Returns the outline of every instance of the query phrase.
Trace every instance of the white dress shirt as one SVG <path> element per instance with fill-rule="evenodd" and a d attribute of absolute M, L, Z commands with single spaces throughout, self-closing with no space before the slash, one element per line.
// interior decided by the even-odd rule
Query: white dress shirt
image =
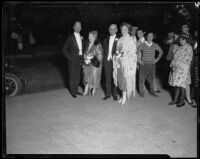
<path fill-rule="evenodd" d="M 144 43 L 145 42 L 145 38 L 143 36 L 142 38 L 138 40 L 142 43 Z"/>
<path fill-rule="evenodd" d="M 136 36 L 133 36 L 133 39 L 136 44 L 137 40 Z"/>
<path fill-rule="evenodd" d="M 78 33 L 74 32 L 75 37 L 79 48 L 79 55 L 82 55 L 82 43 L 80 35 L 80 33 Z"/>
<path fill-rule="evenodd" d="M 107 59 L 109 61 L 111 58 L 112 60 L 112 49 L 116 35 L 116 34 L 112 36 L 110 36 L 109 41 L 109 51 Z"/>

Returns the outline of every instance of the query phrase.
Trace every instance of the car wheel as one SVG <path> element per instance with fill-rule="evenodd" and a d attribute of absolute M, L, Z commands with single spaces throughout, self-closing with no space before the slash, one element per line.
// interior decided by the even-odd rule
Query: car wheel
<path fill-rule="evenodd" d="M 5 76 L 5 85 L 6 97 L 12 97 L 20 93 L 22 89 L 22 82 L 18 76 L 12 73 L 6 73 Z"/>

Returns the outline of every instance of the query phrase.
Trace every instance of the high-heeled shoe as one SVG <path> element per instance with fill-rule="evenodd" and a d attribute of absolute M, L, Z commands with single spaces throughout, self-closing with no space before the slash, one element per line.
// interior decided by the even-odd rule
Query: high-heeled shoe
<path fill-rule="evenodd" d="M 170 105 L 178 104 L 178 100 L 174 100 L 169 103 L 167 104 Z"/>
<path fill-rule="evenodd" d="M 93 88 L 91 92 L 92 96 L 95 96 L 96 92 L 97 91 Z"/>
<path fill-rule="evenodd" d="M 126 103 L 126 99 L 122 99 L 121 106 L 122 106 Z"/>
<path fill-rule="evenodd" d="M 89 95 L 89 91 L 85 92 L 82 94 L 84 96 Z"/>
<path fill-rule="evenodd" d="M 89 90 L 88 85 L 86 85 L 84 91 L 84 93 L 82 95 L 84 96 L 89 95 Z"/>
<path fill-rule="evenodd" d="M 191 107 L 196 108 L 197 108 L 197 106 L 193 101 L 191 102 L 187 102 Z"/>
<path fill-rule="evenodd" d="M 198 107 L 196 106 L 198 105 L 194 104 L 192 105 L 191 106 L 191 107 L 196 108 Z"/>
<path fill-rule="evenodd" d="M 187 100 L 186 101 L 191 107 L 194 103 L 191 99 L 190 101 L 192 102 L 190 102 Z"/>
<path fill-rule="evenodd" d="M 122 99 L 121 97 L 118 101 L 119 105 L 120 103 L 121 105 Z"/>
<path fill-rule="evenodd" d="M 185 102 L 179 102 L 176 106 L 176 107 L 180 107 L 185 106 Z"/>

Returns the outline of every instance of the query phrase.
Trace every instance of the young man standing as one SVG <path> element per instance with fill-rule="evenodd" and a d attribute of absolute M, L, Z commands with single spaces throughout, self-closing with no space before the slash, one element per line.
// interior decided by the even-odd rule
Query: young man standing
<path fill-rule="evenodd" d="M 139 57 L 138 60 L 139 65 L 140 63 L 139 78 L 139 92 L 142 98 L 143 96 L 144 98 L 145 86 L 144 84 L 147 76 L 147 75 L 149 76 L 150 90 L 150 94 L 155 97 L 157 97 L 157 95 L 154 89 L 155 76 L 156 64 L 159 61 L 163 54 L 163 52 L 159 45 L 158 44 L 153 42 L 154 34 L 151 32 L 150 31 L 147 35 L 147 40 L 138 47 L 137 52 L 138 55 L 141 55 L 141 60 Z M 158 51 L 159 53 L 157 59 L 155 56 L 155 52 Z"/>

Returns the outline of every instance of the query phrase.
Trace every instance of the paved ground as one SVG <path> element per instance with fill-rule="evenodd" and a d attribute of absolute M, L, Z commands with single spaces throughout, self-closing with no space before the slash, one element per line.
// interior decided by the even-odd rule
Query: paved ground
<path fill-rule="evenodd" d="M 43 48 L 43 50 L 35 52 L 36 58 L 31 56 L 27 58 L 27 56 L 19 58 L 15 61 L 16 66 L 28 79 L 28 83 L 24 91 L 18 96 L 6 99 L 6 129 L 7 153 L 10 154 L 96 154 L 167 154 L 173 157 L 197 157 L 197 109 L 193 108 L 188 105 L 179 109 L 174 106 L 168 106 L 167 104 L 171 99 L 167 82 L 168 77 L 163 68 L 158 69 L 158 87 L 162 89 L 162 93 L 156 98 L 149 96 L 142 98 L 137 94 L 136 98 L 131 98 L 123 108 L 111 99 L 106 101 L 101 100 L 104 96 L 103 91 L 99 90 L 95 97 L 88 96 L 84 97 L 81 96 L 76 99 L 72 98 L 66 86 L 67 76 L 66 60 L 61 56 L 57 56 L 50 58 L 42 57 L 45 53 L 49 55 L 49 48 Z M 60 54 L 54 50 L 52 54 Z"/>
<path fill-rule="evenodd" d="M 80 96 L 76 99 L 72 98 L 67 89 L 57 90 L 39 93 L 17 96 L 6 100 L 6 109 L 7 153 L 12 154 L 89 154 L 167 154 L 173 157 L 197 157 L 197 109 L 191 107 L 187 105 L 181 108 L 166 105 L 172 99 L 166 90 L 162 90 L 159 98 L 149 96 L 142 98 L 137 94 L 136 98 L 129 100 L 126 105 L 122 107 L 111 99 L 106 101 L 101 100 L 104 96 L 101 90 L 98 91 L 95 97 L 87 96 L 86 97 Z"/>

